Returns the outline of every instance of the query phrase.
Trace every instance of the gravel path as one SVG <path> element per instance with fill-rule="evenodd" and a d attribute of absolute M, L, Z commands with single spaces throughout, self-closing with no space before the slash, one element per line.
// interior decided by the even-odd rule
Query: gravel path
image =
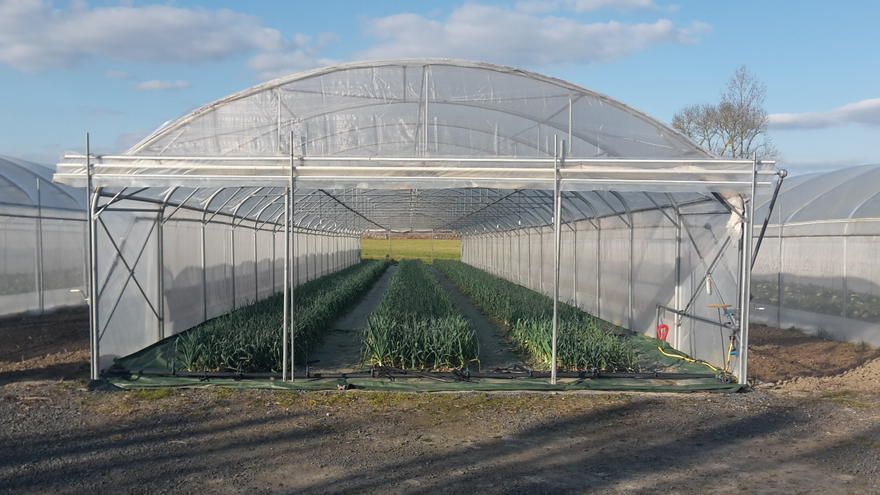
<path fill-rule="evenodd" d="M 217 389 L 122 392 L 89 392 L 80 379 L 61 382 L 20 382 L 3 387 L 0 414 L 0 493 L 143 493 L 208 494 L 385 492 L 398 493 L 876 493 L 880 486 L 880 395 L 798 397 L 783 391 L 758 391 L 746 394 L 625 394 L 591 393 L 545 394 L 507 393 L 390 394 L 357 392 L 305 393 Z"/>
<path fill-rule="evenodd" d="M 761 386 L 747 394 L 548 393 L 393 393 L 352 391 L 317 393 L 217 389 L 118 391 L 88 391 L 87 339 L 64 342 L 45 356 L 0 358 L 0 493 L 111 493 L 226 494 L 376 492 L 405 493 L 880 493 L 880 360 L 874 360 L 840 375 L 797 379 Z"/>
<path fill-rule="evenodd" d="M 440 285 L 449 295 L 454 305 L 463 316 L 469 320 L 477 335 L 479 344 L 480 364 L 482 369 L 489 370 L 510 368 L 516 365 L 524 366 L 526 361 L 517 350 L 515 345 L 508 339 L 506 331 L 483 314 L 441 271 L 432 268 L 432 272 Z"/>
<path fill-rule="evenodd" d="M 349 372 L 364 368 L 360 365 L 361 359 L 361 334 L 367 323 L 368 318 L 381 301 L 390 283 L 391 278 L 397 269 L 397 265 L 390 265 L 373 286 L 347 314 L 338 320 L 327 334 L 321 347 L 309 359 L 319 361 L 313 365 L 313 369 L 328 372 Z"/>

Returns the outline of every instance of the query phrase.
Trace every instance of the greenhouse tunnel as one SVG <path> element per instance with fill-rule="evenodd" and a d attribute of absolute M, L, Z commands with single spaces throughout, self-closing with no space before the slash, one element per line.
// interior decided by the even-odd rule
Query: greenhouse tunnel
<path fill-rule="evenodd" d="M 121 357 L 218 315 L 283 289 L 286 216 L 292 217 L 291 272 L 297 283 L 358 262 L 361 236 L 367 232 L 449 231 L 462 237 L 462 261 L 551 296 L 558 290 L 560 300 L 636 332 L 654 336 L 659 323 L 672 327 L 667 341 L 675 348 L 711 363 L 722 364 L 730 336 L 747 343 L 749 284 L 753 218 L 750 198 L 777 180 L 771 163 L 713 158 L 670 127 L 615 100 L 564 81 L 509 67 L 443 59 L 353 63 L 310 71 L 271 81 L 216 101 L 162 127 L 122 155 L 67 154 L 59 165 L 55 180 L 90 187 L 93 270 L 93 377 Z M 737 377 L 746 375 L 747 352 L 739 352 L 732 369 Z"/>
<path fill-rule="evenodd" d="M 756 306 L 752 320 L 783 328 L 792 327 L 827 335 L 839 340 L 880 346 L 880 263 L 876 249 L 880 234 L 880 192 L 876 189 L 880 176 L 880 165 L 864 165 L 830 172 L 806 174 L 786 179 L 771 215 L 755 270 L 753 285 Z M 769 199 L 762 202 L 756 212 L 757 219 L 766 217 L 770 206 Z"/>
<path fill-rule="evenodd" d="M 53 171 L 49 168 L 30 162 L 0 155 L 0 316 L 41 313 L 61 308 L 84 305 L 87 274 L 86 264 L 87 254 L 86 195 L 85 190 L 51 182 Z"/>

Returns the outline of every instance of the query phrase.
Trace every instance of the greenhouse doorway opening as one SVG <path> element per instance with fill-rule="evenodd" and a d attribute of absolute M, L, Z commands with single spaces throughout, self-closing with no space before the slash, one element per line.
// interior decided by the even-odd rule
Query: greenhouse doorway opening
<path fill-rule="evenodd" d="M 92 378 L 120 374 L 141 381 L 266 378 L 299 387 L 356 386 L 399 387 L 410 378 L 427 381 L 427 389 L 519 387 L 643 388 L 674 386 L 669 380 L 696 380 L 686 386 L 705 388 L 745 380 L 747 360 L 749 280 L 753 253 L 754 196 L 778 176 L 769 162 L 712 158 L 672 129 L 619 102 L 566 82 L 516 69 L 470 62 L 434 60 L 347 64 L 282 78 L 222 99 L 166 125 L 122 155 L 65 155 L 55 179 L 88 185 L 91 262 Z M 386 264 L 361 262 L 360 239 L 366 231 L 413 231 L 451 231 L 462 237 L 461 262 L 430 266 L 404 262 L 389 277 Z M 308 359 L 328 328 L 384 276 L 388 286 L 361 333 L 364 369 L 330 373 Z M 503 369 L 481 369 L 479 351 L 465 351 L 474 338 L 472 324 L 449 294 L 455 292 L 505 333 L 526 361 Z"/>

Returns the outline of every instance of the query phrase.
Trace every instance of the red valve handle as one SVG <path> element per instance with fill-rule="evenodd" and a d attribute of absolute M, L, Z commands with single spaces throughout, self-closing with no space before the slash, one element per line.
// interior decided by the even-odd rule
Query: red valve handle
<path fill-rule="evenodd" d="M 665 342 L 668 336 L 669 332 L 669 326 L 665 324 L 662 324 L 657 327 L 657 338 L 660 340 Z"/>

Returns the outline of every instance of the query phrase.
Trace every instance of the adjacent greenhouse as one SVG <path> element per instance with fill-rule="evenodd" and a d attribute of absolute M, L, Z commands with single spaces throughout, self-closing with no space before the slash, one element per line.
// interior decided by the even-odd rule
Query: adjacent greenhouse
<path fill-rule="evenodd" d="M 508 67 L 448 60 L 406 60 L 339 65 L 278 79 L 219 100 L 167 124 L 122 155 L 67 155 L 59 165 L 57 181 L 89 186 L 91 198 L 93 377 L 117 359 L 236 308 L 289 290 L 305 281 L 358 263 L 360 236 L 366 232 L 445 231 L 462 236 L 462 261 L 513 283 L 509 288 L 486 278 L 484 284 L 517 296 L 517 285 L 551 297 L 552 325 L 526 334 L 547 351 L 551 382 L 556 383 L 557 348 L 573 325 L 604 325 L 664 339 L 663 346 L 741 378 L 746 375 L 752 233 L 752 196 L 776 182 L 771 163 L 713 158 L 671 128 L 615 100 L 564 81 Z M 291 322 L 298 326 L 297 301 L 284 296 L 284 372 L 290 363 L 287 345 Z M 412 266 L 397 287 L 432 283 L 433 274 Z M 434 318 L 458 318 L 446 307 L 406 314 Z M 406 297 L 388 301 L 386 315 L 402 314 Z M 443 362 L 464 362 L 472 357 L 467 354 Z M 448 332 L 468 335 L 453 322 Z M 376 339 L 397 335 L 376 331 Z M 573 311 L 589 315 L 566 318 Z"/>
<path fill-rule="evenodd" d="M 86 262 L 87 249 L 85 190 L 52 183 L 52 169 L 26 161 L 0 156 L 0 316 L 24 313 L 39 313 L 62 307 L 84 305 L 87 275 Z"/>
<path fill-rule="evenodd" d="M 794 327 L 852 342 L 880 345 L 880 258 L 877 247 L 880 236 L 880 165 L 866 165 L 825 173 L 807 174 L 786 179 L 771 216 L 755 268 L 753 285 L 756 307 L 752 320 L 782 327 Z M 757 210 L 757 218 L 764 219 L 770 206 L 768 200 Z"/>

